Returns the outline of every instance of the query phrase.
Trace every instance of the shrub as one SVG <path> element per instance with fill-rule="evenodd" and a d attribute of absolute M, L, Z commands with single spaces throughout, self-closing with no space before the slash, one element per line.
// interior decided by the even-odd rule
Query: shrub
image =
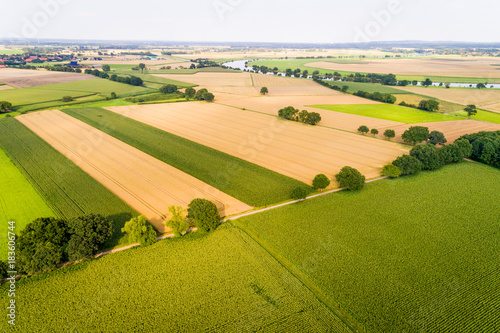
<path fill-rule="evenodd" d="M 73 101 L 73 98 L 70 96 L 63 96 L 62 101 L 65 102 L 69 102 Z"/>
<path fill-rule="evenodd" d="M 180 206 L 170 206 L 168 209 L 172 216 L 166 223 L 167 227 L 171 228 L 175 236 L 182 236 L 186 233 L 189 228 L 189 224 L 186 220 L 186 217 L 184 208 Z"/>
<path fill-rule="evenodd" d="M 142 215 L 133 218 L 125 223 L 124 227 L 120 230 L 126 234 L 126 238 L 127 242 L 132 243 L 139 243 L 140 245 L 147 246 L 152 244 L 156 242 L 157 236 L 156 232 L 153 227 L 148 221 L 144 215 Z"/>
<path fill-rule="evenodd" d="M 366 178 L 356 169 L 348 166 L 344 166 L 341 170 L 335 177 L 341 188 L 349 190 L 359 190 L 363 188 L 365 183 Z"/>
<path fill-rule="evenodd" d="M 315 190 L 324 189 L 330 185 L 330 180 L 326 175 L 322 174 L 317 174 L 319 175 L 316 175 L 312 183 L 313 187 Z"/>
<path fill-rule="evenodd" d="M 419 173 L 422 169 L 423 167 L 421 162 L 416 158 L 412 156 L 408 155 L 404 155 L 399 157 L 392 163 L 392 164 L 396 166 L 401 172 L 401 176 L 403 176 L 415 174 Z"/>
<path fill-rule="evenodd" d="M 198 198 L 191 201 L 191 202 L 188 206 L 188 218 L 191 222 L 195 224 L 197 228 L 201 231 L 208 232 L 215 230 L 219 226 L 221 217 L 218 210 L 216 205 L 212 202 L 206 199 L 202 199 Z"/>
<path fill-rule="evenodd" d="M 387 176 L 391 178 L 396 178 L 400 176 L 401 174 L 401 170 L 400 172 L 399 168 L 392 164 L 387 164 L 389 165 L 384 166 L 382 170 L 382 174 L 383 176 Z"/>
<path fill-rule="evenodd" d="M 307 198 L 307 190 L 302 187 L 298 187 L 294 189 L 291 194 L 291 198 L 295 200 L 303 200 Z"/>
<path fill-rule="evenodd" d="M 299 111 L 299 110 L 291 106 L 288 106 L 278 111 L 278 116 L 285 119 L 290 120 L 297 120 L 297 116 L 296 116 Z"/>
<path fill-rule="evenodd" d="M 193 98 L 196 94 L 196 90 L 193 88 L 191 87 L 189 87 L 185 89 L 185 95 L 187 99 L 189 99 Z"/>
<path fill-rule="evenodd" d="M 204 88 L 203 88 L 199 90 L 198 90 L 195 95 L 195 99 L 198 100 L 203 100 L 203 98 L 204 94 L 208 93 L 208 90 Z"/>

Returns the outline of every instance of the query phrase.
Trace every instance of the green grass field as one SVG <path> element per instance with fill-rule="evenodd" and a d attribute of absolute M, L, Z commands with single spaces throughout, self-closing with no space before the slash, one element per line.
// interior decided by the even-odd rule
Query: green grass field
<path fill-rule="evenodd" d="M 2 241 L 0 244 L 0 260 L 6 260 L 7 256 L 7 247 L 8 221 L 15 221 L 15 232 L 21 231 L 25 225 L 39 217 L 49 217 L 55 215 L 45 202 L 28 181 L 8 157 L 2 149 L 0 149 L 0 168 L 2 172 L 0 179 L 0 214 L 0 238 Z"/>
<path fill-rule="evenodd" d="M 238 228 L 226 224 L 207 236 L 196 233 L 177 239 L 161 241 L 151 246 L 113 254 L 94 261 L 77 264 L 16 282 L 16 298 L 17 314 L 16 329 L 23 332 L 197 332 L 351 332 L 351 330 L 290 273 L 253 240 Z M 0 287 L 2 305 L 7 306 L 7 283 Z M 0 330 L 7 333 L 10 329 L 6 319 L 0 322 Z"/>
<path fill-rule="evenodd" d="M 344 85 L 349 87 L 348 93 L 352 93 L 356 92 L 360 90 L 371 93 L 378 92 L 384 94 L 388 93 L 391 94 L 412 94 L 405 91 L 395 88 L 389 86 L 385 86 L 380 84 L 366 83 L 355 82 L 337 81 L 324 81 L 331 86 L 336 85 L 342 88 Z"/>
<path fill-rule="evenodd" d="M 478 109 L 477 114 L 473 116 L 471 116 L 471 119 L 486 121 L 494 123 L 499 123 L 500 125 L 500 113 L 491 112 L 491 111 L 482 110 Z M 462 117 L 467 117 L 467 113 L 464 111 L 460 111 L 452 113 Z"/>
<path fill-rule="evenodd" d="M 148 125 L 100 108 L 81 108 L 77 109 L 65 109 L 64 112 L 152 156 L 252 206 L 258 207 L 287 200 L 295 187 L 301 186 L 312 190 L 308 185 L 265 168 L 183 138 L 163 131 Z"/>
<path fill-rule="evenodd" d="M 55 214 L 62 218 L 69 218 L 91 213 L 101 214 L 109 218 L 113 222 L 115 229 L 112 240 L 108 242 L 107 247 L 112 247 L 118 245 L 122 234 L 120 229 L 131 217 L 137 213 L 120 199 L 43 140 L 14 118 L 0 119 L 0 146 L 43 198 Z M 30 207 L 25 207 L 28 211 Z"/>
<path fill-rule="evenodd" d="M 119 83 L 104 79 L 94 79 L 92 80 L 86 80 L 24 88 L 4 90 L 0 91 L 0 100 L 5 100 L 11 102 L 18 111 L 28 111 L 59 106 L 64 105 L 77 104 L 83 101 L 93 101 L 102 100 L 114 91 L 119 97 L 123 97 L 151 93 L 155 90 Z M 86 99 L 78 100 L 68 103 L 62 103 L 62 97 L 68 95 L 77 98 L 87 97 Z"/>
<path fill-rule="evenodd" d="M 265 60 L 250 62 L 248 65 L 250 69 L 252 65 L 267 66 L 271 68 L 278 67 L 280 71 L 284 71 L 289 68 L 293 70 L 298 68 L 302 70 L 308 70 L 311 75 L 316 69 L 322 74 L 337 72 L 343 75 L 349 75 L 357 72 L 334 70 L 328 70 L 320 68 L 305 66 L 305 64 L 317 62 L 330 62 L 335 63 L 334 59 L 286 59 L 284 60 Z M 500 83 L 500 79 L 496 78 L 480 78 L 458 77 L 432 76 L 406 75 L 397 75 L 398 80 L 407 80 L 411 81 L 416 80 L 421 82 L 428 78 L 429 78 L 434 82 L 443 82 L 466 83 L 482 83 L 486 82 L 491 83 Z M 391 59 L 386 60 L 391 62 Z"/>
<path fill-rule="evenodd" d="M 500 171 L 477 163 L 463 162 L 456 165 L 449 165 L 437 171 L 393 180 L 387 179 L 368 184 L 361 192 L 340 192 L 243 218 L 237 221 L 247 227 L 266 244 L 289 262 L 330 299 L 340 305 L 341 309 L 361 325 L 365 332 L 496 332 L 500 326 L 498 307 L 500 303 L 500 259 L 498 252 L 500 245 L 500 190 Z"/>
<path fill-rule="evenodd" d="M 445 121 L 464 119 L 464 118 L 419 110 L 411 108 L 388 104 L 359 104 L 355 105 L 315 105 L 311 107 L 320 109 L 339 112 L 359 115 L 369 117 L 406 123 L 410 124 L 415 123 Z"/>

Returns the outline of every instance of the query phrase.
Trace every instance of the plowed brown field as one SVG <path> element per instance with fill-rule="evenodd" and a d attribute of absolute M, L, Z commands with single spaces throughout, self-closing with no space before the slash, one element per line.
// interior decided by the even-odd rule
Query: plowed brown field
<path fill-rule="evenodd" d="M 95 76 L 78 73 L 69 73 L 49 71 L 39 70 L 25 70 L 9 68 L 0 69 L 0 82 L 10 85 L 17 88 L 31 87 L 36 86 L 68 82 L 93 79 L 97 79 Z"/>
<path fill-rule="evenodd" d="M 353 104 L 380 104 L 377 102 L 360 98 L 355 96 L 338 93 L 341 95 L 331 96 L 270 97 L 270 96 L 235 99 L 217 99 L 218 103 L 265 113 L 272 115 L 277 115 L 279 109 L 288 106 L 293 106 L 300 110 L 306 110 L 320 113 L 322 118 L 320 125 L 350 131 L 355 133 L 360 125 L 365 125 L 371 128 L 393 127 L 401 125 L 403 123 L 350 114 L 308 107 L 306 105 L 330 105 Z"/>
<path fill-rule="evenodd" d="M 398 144 L 363 136 L 316 126 L 311 126 L 283 120 L 271 116 L 250 111 L 244 111 L 226 106 L 200 102 L 135 106 L 111 107 L 107 109 L 166 131 L 246 160 L 309 184 L 318 173 L 324 173 L 331 177 L 346 165 L 355 167 L 369 178 L 378 177 L 382 167 L 408 149 Z"/>
<path fill-rule="evenodd" d="M 18 117 L 19 120 L 90 175 L 147 218 L 161 233 L 166 231 L 163 221 L 170 205 L 180 205 L 186 208 L 190 201 L 195 198 L 206 198 L 217 204 L 222 214 L 229 215 L 245 211 L 252 208 L 245 204 L 183 172 L 164 163 L 60 111 L 53 110 L 35 113 Z"/>

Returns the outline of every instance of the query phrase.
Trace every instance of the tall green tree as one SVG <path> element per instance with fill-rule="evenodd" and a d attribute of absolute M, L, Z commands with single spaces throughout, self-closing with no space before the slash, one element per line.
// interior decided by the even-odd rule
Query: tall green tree
<path fill-rule="evenodd" d="M 193 88 L 191 87 L 189 87 L 185 89 L 185 95 L 187 99 L 192 99 L 195 95 L 196 94 L 196 90 Z"/>
<path fill-rule="evenodd" d="M 423 166 L 421 162 L 416 158 L 412 156 L 408 155 L 402 155 L 397 158 L 391 163 L 394 165 L 401 171 L 401 176 L 403 176 L 415 174 L 419 173 L 423 168 Z"/>
<path fill-rule="evenodd" d="M 220 224 L 221 217 L 218 210 L 216 205 L 212 202 L 206 199 L 197 198 L 197 199 L 192 200 L 188 207 L 188 219 L 201 231 L 205 232 L 209 232 L 215 230 Z"/>
<path fill-rule="evenodd" d="M 477 110 L 476 105 L 470 104 L 463 109 L 467 112 L 468 119 L 469 118 L 470 120 L 470 117 L 477 114 Z"/>
<path fill-rule="evenodd" d="M 144 63 L 141 63 L 137 66 L 141 69 L 142 73 L 146 67 L 146 65 Z"/>
<path fill-rule="evenodd" d="M 410 155 L 418 159 L 422 164 L 423 170 L 434 170 L 440 168 L 443 164 L 438 148 L 431 144 L 423 144 L 415 147 L 410 151 Z"/>
<path fill-rule="evenodd" d="M 356 169 L 348 166 L 344 166 L 341 170 L 335 177 L 340 187 L 345 189 L 354 191 L 361 190 L 364 186 L 366 178 Z"/>
<path fill-rule="evenodd" d="M 0 101 L 0 111 L 4 112 L 12 109 L 12 107 L 13 107 L 11 103 L 7 101 Z"/>
<path fill-rule="evenodd" d="M 168 209 L 171 215 L 170 219 L 166 222 L 166 226 L 172 229 L 173 232 L 176 237 L 182 236 L 186 233 L 189 228 L 189 224 L 186 220 L 186 216 L 184 207 L 179 206 L 170 206 Z"/>
<path fill-rule="evenodd" d="M 77 260 L 85 258 L 90 258 L 100 251 L 105 242 L 110 239 L 113 233 L 113 225 L 111 221 L 99 214 L 90 214 L 78 217 L 69 220 L 68 225 L 72 234 L 67 249 L 68 255 L 70 260 Z"/>
<path fill-rule="evenodd" d="M 312 183 L 313 187 L 315 190 L 319 190 L 324 189 L 330 185 L 330 180 L 326 175 L 322 174 L 317 174 L 319 175 L 316 175 Z"/>
<path fill-rule="evenodd" d="M 367 126 L 363 125 L 358 128 L 358 132 L 363 133 L 361 134 L 365 134 L 369 132 L 369 128 Z"/>
<path fill-rule="evenodd" d="M 396 130 L 388 129 L 386 130 L 385 130 L 383 135 L 389 140 L 392 138 L 394 138 L 396 136 L 395 131 Z"/>
<path fill-rule="evenodd" d="M 260 94 L 265 95 L 269 93 L 269 91 L 267 87 L 262 87 L 260 91 Z"/>
<path fill-rule="evenodd" d="M 412 126 L 407 130 L 403 133 L 402 138 L 404 142 L 409 143 L 416 144 L 427 140 L 429 136 L 429 130 L 427 127 L 419 126 Z"/>
<path fill-rule="evenodd" d="M 428 141 L 429 143 L 435 145 L 444 145 L 447 141 L 447 140 L 442 132 L 438 131 L 433 131 L 429 133 Z"/>
<path fill-rule="evenodd" d="M 152 244 L 157 241 L 157 234 L 153 226 L 149 222 L 144 215 L 140 215 L 131 219 L 127 222 L 125 224 L 121 231 L 125 233 L 127 242 L 132 243 L 138 243 L 143 246 L 147 246 Z"/>

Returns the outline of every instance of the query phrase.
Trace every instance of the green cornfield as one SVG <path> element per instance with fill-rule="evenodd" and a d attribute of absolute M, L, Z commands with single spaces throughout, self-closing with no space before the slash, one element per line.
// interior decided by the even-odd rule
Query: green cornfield
<path fill-rule="evenodd" d="M 240 219 L 238 223 L 242 224 L 287 261 L 338 306 L 366 332 L 500 332 L 500 217 L 500 171 L 477 163 L 463 162 L 432 172 L 424 172 L 417 176 L 383 180 L 367 184 L 361 192 L 339 192 Z"/>
<path fill-rule="evenodd" d="M 29 278 L 18 280 L 16 286 L 16 299 L 17 313 L 16 330 L 22 332 L 258 332 L 351 332 L 340 319 L 336 316 L 290 273 L 254 241 L 241 230 L 229 224 L 225 224 L 214 232 L 206 236 L 199 233 L 190 234 L 182 238 L 161 241 L 151 246 L 116 253 L 94 261 L 81 263 Z M 7 306 L 7 283 L 0 287 L 0 300 L 2 307 Z M 0 324 L 0 331 L 7 332 L 10 328 L 5 319 Z"/>
<path fill-rule="evenodd" d="M 112 239 L 107 245 L 112 246 L 117 245 L 121 236 L 121 228 L 127 220 L 138 214 L 120 199 L 43 140 L 14 118 L 8 118 L 0 120 L 0 146 L 46 202 L 55 214 L 62 218 L 69 218 L 91 213 L 102 214 L 112 220 L 115 226 L 115 232 Z"/>

